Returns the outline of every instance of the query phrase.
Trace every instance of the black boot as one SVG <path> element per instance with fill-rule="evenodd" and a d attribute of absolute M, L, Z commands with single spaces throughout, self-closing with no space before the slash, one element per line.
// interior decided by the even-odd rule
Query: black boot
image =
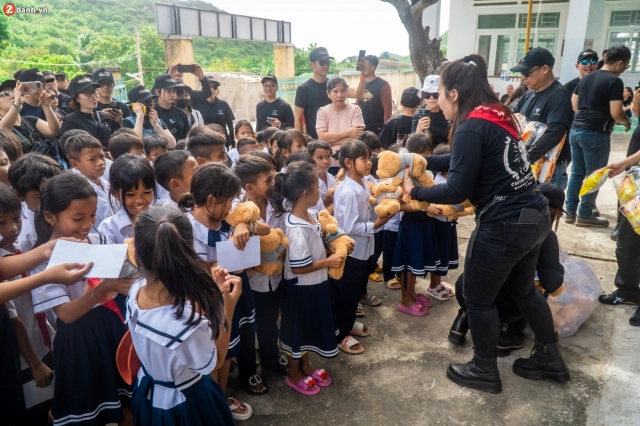
<path fill-rule="evenodd" d="M 448 367 L 447 374 L 448 379 L 461 386 L 480 390 L 491 393 L 501 393 L 501 383 L 499 373 L 497 366 L 497 358 L 484 358 L 474 355 L 473 359 L 467 363 L 453 363 Z"/>
<path fill-rule="evenodd" d="M 549 379 L 561 383 L 569 380 L 570 376 L 569 372 L 561 356 L 557 342 L 544 344 L 536 341 L 529 359 L 522 358 L 515 361 L 513 365 L 513 372 L 517 375 L 524 378 L 534 380 L 543 379 Z"/>
<path fill-rule="evenodd" d="M 508 324 L 504 324 L 503 328 L 500 334 L 497 346 L 498 352 L 498 357 L 505 357 L 511 354 L 512 351 L 522 349 L 525 345 L 525 337 L 523 332 L 512 326 Z"/>
<path fill-rule="evenodd" d="M 459 312 L 452 325 L 449 333 L 448 340 L 454 344 L 459 345 L 463 343 L 465 339 L 465 336 L 469 329 L 468 321 L 467 312 L 459 308 Z"/>

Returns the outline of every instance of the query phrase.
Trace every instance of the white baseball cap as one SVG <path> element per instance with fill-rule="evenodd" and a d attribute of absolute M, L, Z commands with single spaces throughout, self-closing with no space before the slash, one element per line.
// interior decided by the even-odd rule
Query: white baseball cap
<path fill-rule="evenodd" d="M 430 75 L 425 78 L 423 88 L 418 92 L 418 96 L 422 99 L 423 93 L 438 93 L 438 87 L 440 79 L 440 75 Z"/>

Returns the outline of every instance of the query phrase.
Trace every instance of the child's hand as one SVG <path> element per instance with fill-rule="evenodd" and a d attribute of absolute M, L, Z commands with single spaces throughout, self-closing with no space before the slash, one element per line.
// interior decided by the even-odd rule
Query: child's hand
<path fill-rule="evenodd" d="M 132 278 L 130 279 L 119 278 L 117 279 L 103 279 L 101 283 L 95 288 L 106 286 L 102 288 L 106 291 L 105 295 L 109 292 L 116 292 L 122 294 L 127 294 L 131 286 L 136 280 Z"/>
<path fill-rule="evenodd" d="M 232 275 L 228 275 L 222 287 L 222 292 L 224 303 L 225 312 L 228 318 L 232 318 L 235 308 L 236 304 L 240 297 L 242 293 L 242 283 L 241 278 Z"/>
<path fill-rule="evenodd" d="M 284 262 L 284 261 L 286 257 L 286 250 L 284 250 L 280 253 L 279 258 L 279 260 L 283 262 Z"/>
<path fill-rule="evenodd" d="M 152 106 L 151 107 L 150 105 L 148 114 L 149 120 L 152 126 L 155 127 L 159 125 L 158 120 L 159 119 L 158 114 Z"/>
<path fill-rule="evenodd" d="M 350 255 L 353 251 L 355 247 L 355 243 L 352 239 L 347 245 L 347 253 Z"/>
<path fill-rule="evenodd" d="M 347 256 L 336 254 L 332 254 L 327 260 L 328 266 L 331 268 L 337 268 L 341 266 L 344 261 L 346 257 Z"/>
<path fill-rule="evenodd" d="M 90 262 L 85 265 L 76 263 L 68 264 L 63 264 L 55 266 L 42 272 L 47 278 L 47 282 L 68 285 L 72 285 L 84 279 L 84 277 L 93 266 L 93 262 Z"/>
<path fill-rule="evenodd" d="M 42 247 L 43 255 L 46 259 L 50 259 L 51 256 L 54 248 L 58 240 L 62 240 L 74 242 L 82 242 L 82 241 L 74 238 L 68 237 L 64 237 L 57 239 L 51 240 L 45 243 L 40 247 Z"/>
<path fill-rule="evenodd" d="M 47 365 L 40 361 L 37 366 L 31 367 L 31 371 L 37 388 L 44 388 L 50 385 L 52 381 L 53 377 L 52 371 Z"/>
<path fill-rule="evenodd" d="M 244 250 L 246 244 L 251 236 L 249 232 L 249 228 L 248 224 L 244 223 L 239 223 L 235 228 L 233 235 L 233 240 L 235 245 L 238 250 Z"/>
<path fill-rule="evenodd" d="M 442 215 L 442 209 L 438 206 L 434 204 L 429 204 L 431 205 L 427 208 L 427 211 L 429 214 L 430 212 L 432 216 L 438 216 Z"/>
<path fill-rule="evenodd" d="M 212 278 L 213 276 L 214 281 L 218 286 L 221 292 L 226 279 L 226 277 L 229 276 L 228 270 L 222 268 L 218 266 L 216 266 L 211 268 Z"/>
<path fill-rule="evenodd" d="M 142 104 L 138 102 L 137 102 L 133 104 L 133 109 L 137 119 L 143 119 L 144 117 L 144 112 L 142 108 Z"/>

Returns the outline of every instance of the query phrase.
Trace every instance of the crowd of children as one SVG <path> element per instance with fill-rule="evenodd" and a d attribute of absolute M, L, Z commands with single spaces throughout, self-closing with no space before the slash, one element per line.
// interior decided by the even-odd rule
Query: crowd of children
<path fill-rule="evenodd" d="M 336 159 L 342 169 L 337 177 L 330 174 L 332 146 L 296 131 L 268 128 L 255 135 L 251 123 L 242 119 L 235 125 L 236 147 L 227 152 L 225 134 L 218 125 L 196 126 L 173 150 L 161 133 L 139 138 L 131 128 L 113 133 L 106 158 L 101 142 L 82 130 L 70 130 L 60 138 L 72 170 L 64 171 L 50 157 L 6 152 L 8 170 L 0 174 L 0 278 L 7 281 L 0 285 L 0 376 L 0 405 L 10 404 L 11 410 L 0 409 L 0 423 L 14 425 L 123 424 L 226 424 L 252 416 L 251 406 L 225 394 L 234 358 L 240 386 L 250 395 L 265 395 L 269 390 L 256 367 L 285 376 L 286 385 L 305 395 L 315 395 L 335 380 L 322 365 L 311 366 L 309 351 L 326 358 L 366 352 L 357 338 L 369 336 L 373 331 L 356 319 L 365 315 L 364 306 L 379 306 L 382 300 L 367 290 L 368 280 L 383 281 L 389 289 L 402 291 L 397 311 L 418 317 L 427 315 L 432 298 L 448 301 L 454 292 L 440 279 L 458 264 L 456 226 L 435 206 L 430 207 L 430 216 L 403 204 L 401 214 L 376 217 L 368 183 L 376 183 L 377 154 L 383 150 L 377 135 L 370 132 L 343 144 Z M 64 265 L 46 269 L 56 241 L 61 238 L 89 244 L 131 244 L 138 273 L 119 279 L 83 278 L 90 265 Z M 289 242 L 282 255 L 283 273 L 272 275 L 228 271 L 217 267 L 216 244 L 231 239 L 241 251 L 252 235 L 266 236 L 275 228 L 282 230 Z M 352 241 L 348 256 L 328 253 L 318 214 L 327 208 Z M 132 385 L 120 376 L 115 354 L 125 335 L 130 337 L 141 366 Z M 422 155 L 446 153 L 447 146 L 434 153 L 429 135 L 413 134 L 402 144 L 388 147 Z M 224 219 L 238 203 L 253 202 L 260 210 L 259 221 L 232 226 Z M 432 278 L 427 294 L 416 293 L 416 278 L 429 274 Z M 339 280 L 329 279 L 327 268 L 345 266 Z M 0 130 L 1 146 L 10 146 L 15 136 Z M 436 183 L 446 182 L 446 172 L 435 176 Z M 259 348 L 256 360 L 256 333 Z"/>

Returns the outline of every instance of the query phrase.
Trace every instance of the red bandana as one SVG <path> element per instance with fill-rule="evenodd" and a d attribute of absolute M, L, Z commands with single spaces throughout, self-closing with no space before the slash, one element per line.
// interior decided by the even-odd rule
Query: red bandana
<path fill-rule="evenodd" d="M 519 132 L 513 127 L 509 120 L 507 115 L 504 111 L 502 104 L 482 104 L 477 107 L 469 114 L 467 118 L 477 118 L 489 121 L 501 127 L 505 130 L 517 140 L 521 139 L 520 138 Z"/>

